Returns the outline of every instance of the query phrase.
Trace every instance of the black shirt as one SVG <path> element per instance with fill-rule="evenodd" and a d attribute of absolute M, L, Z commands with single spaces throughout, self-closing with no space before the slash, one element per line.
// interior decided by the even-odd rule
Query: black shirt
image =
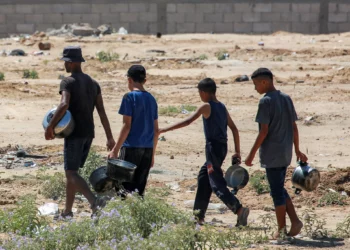
<path fill-rule="evenodd" d="M 89 76 L 83 73 L 74 73 L 69 77 L 67 77 L 62 80 L 60 84 L 60 89 L 59 93 L 62 94 L 62 91 L 66 91 L 70 93 L 70 101 L 68 110 L 70 111 L 74 119 L 75 124 L 75 128 L 70 137 L 87 137 L 94 138 L 94 123 L 93 114 L 96 103 L 97 96 L 101 93 L 101 90 L 99 84 Z"/>

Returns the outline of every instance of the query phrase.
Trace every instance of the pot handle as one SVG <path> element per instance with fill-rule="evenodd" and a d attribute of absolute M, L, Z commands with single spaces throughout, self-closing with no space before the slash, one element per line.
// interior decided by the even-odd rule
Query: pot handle
<path fill-rule="evenodd" d="M 300 194 L 302 190 L 297 188 L 296 187 L 295 194 L 298 195 Z"/>
<path fill-rule="evenodd" d="M 237 157 L 232 157 L 232 166 L 235 165 L 237 165 L 241 163 L 240 159 Z"/>
<path fill-rule="evenodd" d="M 234 195 L 236 195 L 238 191 L 238 188 L 236 187 L 233 189 L 232 189 L 231 193 Z"/>

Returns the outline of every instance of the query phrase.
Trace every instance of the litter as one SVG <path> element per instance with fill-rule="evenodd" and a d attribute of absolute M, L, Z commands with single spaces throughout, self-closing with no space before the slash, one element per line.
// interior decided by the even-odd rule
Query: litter
<path fill-rule="evenodd" d="M 34 52 L 33 53 L 34 56 L 44 55 L 44 52 L 42 51 L 36 51 Z"/>
<path fill-rule="evenodd" d="M 341 194 L 343 196 L 348 197 L 347 193 L 344 191 L 342 191 Z"/>
<path fill-rule="evenodd" d="M 53 215 L 58 214 L 58 204 L 54 203 L 47 203 L 42 206 L 40 206 L 38 210 L 39 210 L 39 214 L 43 216 Z"/>
<path fill-rule="evenodd" d="M 128 31 L 123 27 L 122 27 L 118 30 L 118 34 L 123 35 L 127 35 L 128 33 Z"/>
<path fill-rule="evenodd" d="M 26 56 L 26 54 L 23 50 L 19 49 L 14 49 L 16 50 L 12 50 L 9 54 L 11 56 Z"/>
<path fill-rule="evenodd" d="M 166 141 L 166 138 L 163 136 L 162 136 L 157 140 L 162 141 Z"/>
<path fill-rule="evenodd" d="M 44 43 L 40 42 L 38 45 L 38 48 L 41 50 L 50 50 L 51 48 L 51 43 Z"/>
<path fill-rule="evenodd" d="M 31 167 L 32 168 L 36 167 L 36 163 L 35 163 L 32 161 L 25 161 L 24 163 L 24 167 Z"/>
<path fill-rule="evenodd" d="M 164 54 L 167 52 L 163 50 L 159 50 L 155 49 L 153 50 L 148 50 L 145 52 L 149 53 L 153 53 Z"/>
<path fill-rule="evenodd" d="M 226 211 L 228 208 L 223 204 L 209 203 L 208 208 L 208 210 L 213 210 Z M 193 200 L 188 200 L 183 202 L 185 203 L 184 204 L 186 208 L 193 208 L 194 204 L 195 201 Z"/>
<path fill-rule="evenodd" d="M 181 191 L 181 189 L 178 183 L 174 182 L 175 183 L 169 183 L 165 185 L 167 186 L 172 190 L 176 191 L 177 192 Z"/>
<path fill-rule="evenodd" d="M 247 75 L 243 75 L 241 76 L 236 78 L 235 80 L 236 82 L 240 82 L 249 81 L 249 77 Z"/>
<path fill-rule="evenodd" d="M 261 41 L 257 44 L 260 46 L 264 46 L 264 42 L 262 41 Z"/>

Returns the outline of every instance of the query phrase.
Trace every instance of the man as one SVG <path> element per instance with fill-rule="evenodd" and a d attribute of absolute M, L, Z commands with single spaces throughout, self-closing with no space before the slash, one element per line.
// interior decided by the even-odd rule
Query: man
<path fill-rule="evenodd" d="M 78 173 L 79 168 L 83 167 L 89 152 L 94 136 L 94 126 L 93 113 L 95 105 L 99 115 L 107 137 L 107 147 L 110 151 L 115 144 L 108 119 L 104 108 L 103 101 L 99 84 L 89 76 L 83 73 L 81 67 L 81 63 L 85 61 L 80 47 L 72 46 L 64 48 L 62 61 L 65 61 L 66 72 L 72 74 L 61 81 L 59 93 L 62 95 L 61 102 L 58 107 L 45 132 L 46 141 L 55 139 L 54 128 L 68 109 L 70 111 L 75 122 L 75 128 L 71 135 L 64 140 L 64 167 L 67 181 L 66 188 L 66 202 L 65 209 L 60 216 L 64 217 L 73 217 L 72 208 L 76 192 L 79 192 L 85 196 L 89 202 L 93 213 L 97 211 L 98 207 L 105 206 L 105 201 L 101 199 L 96 198 L 89 188 L 87 183 Z"/>

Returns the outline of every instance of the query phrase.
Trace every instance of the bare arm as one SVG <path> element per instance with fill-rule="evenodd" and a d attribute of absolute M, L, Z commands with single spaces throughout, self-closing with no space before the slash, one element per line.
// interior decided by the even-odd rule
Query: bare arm
<path fill-rule="evenodd" d="M 132 117 L 130 116 L 123 115 L 123 124 L 120 133 L 119 137 L 116 144 L 115 145 L 109 155 L 110 158 L 117 158 L 118 156 L 118 154 L 123 144 L 127 138 L 129 134 L 131 127 L 131 125 Z"/>
<path fill-rule="evenodd" d="M 111 130 L 109 121 L 107 116 L 105 110 L 103 102 L 102 94 L 100 94 L 97 96 L 96 103 L 96 108 L 98 112 L 101 122 L 104 128 L 105 133 L 107 138 L 107 146 L 108 150 L 111 150 L 114 146 L 115 144 Z"/>
<path fill-rule="evenodd" d="M 301 160 L 303 162 L 307 162 L 308 159 L 306 155 L 301 152 L 300 153 L 299 144 L 299 134 L 297 125 L 294 121 L 293 126 L 294 142 L 295 152 L 297 157 L 297 161 Z"/>
<path fill-rule="evenodd" d="M 228 126 L 232 132 L 234 141 L 235 149 L 235 155 L 232 156 L 234 157 L 238 157 L 239 159 L 241 158 L 240 153 L 240 143 L 239 132 L 229 113 L 226 109 L 227 114 Z"/>
<path fill-rule="evenodd" d="M 154 159 L 156 151 L 156 148 L 158 143 L 159 129 L 158 124 L 158 120 L 155 120 L 154 123 L 154 131 L 153 146 L 152 164 L 151 166 L 153 167 L 154 163 Z"/>
<path fill-rule="evenodd" d="M 252 166 L 252 162 L 254 159 L 256 153 L 264 141 L 266 137 L 268 134 L 268 124 L 260 124 L 261 126 L 259 133 L 253 146 L 247 158 L 246 157 L 245 164 L 248 166 Z"/>
<path fill-rule="evenodd" d="M 200 117 L 202 115 L 205 117 L 209 117 L 211 112 L 210 105 L 208 104 L 204 104 L 192 115 L 188 118 L 180 122 L 168 127 L 164 129 L 160 129 L 159 131 L 160 133 L 164 133 L 169 131 L 178 129 L 189 125 L 194 121 Z"/>
<path fill-rule="evenodd" d="M 69 106 L 70 98 L 70 93 L 67 91 L 62 91 L 61 101 L 56 110 L 45 132 L 45 136 L 46 140 L 50 140 L 54 139 L 55 135 L 54 134 L 54 128 L 62 118 L 66 112 Z"/>

